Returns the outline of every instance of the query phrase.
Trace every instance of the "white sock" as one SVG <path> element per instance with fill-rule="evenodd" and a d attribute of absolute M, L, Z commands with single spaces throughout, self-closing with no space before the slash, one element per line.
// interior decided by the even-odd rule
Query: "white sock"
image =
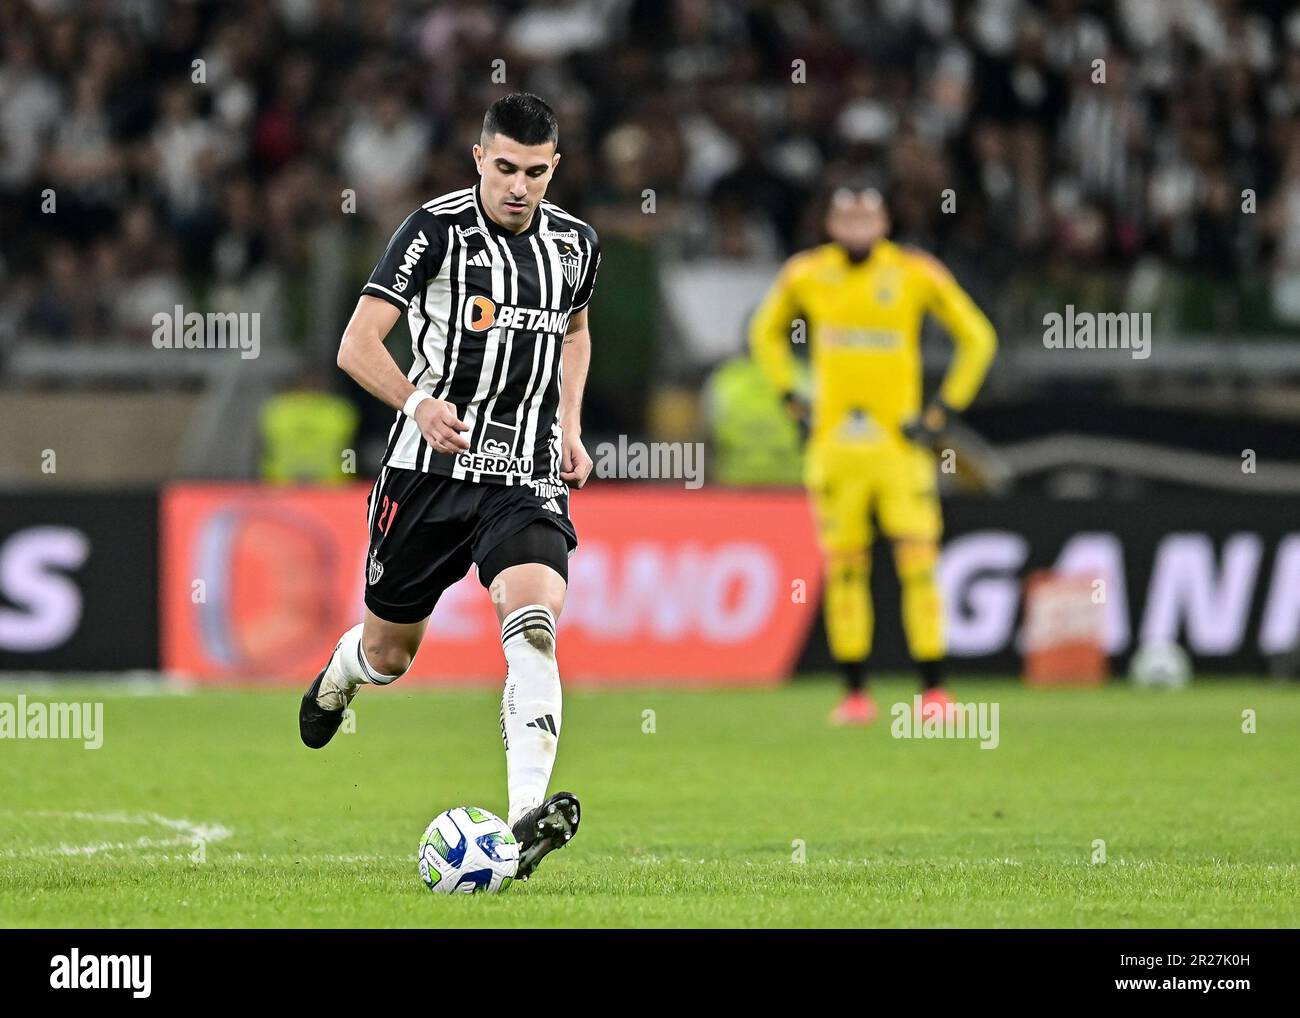
<path fill-rule="evenodd" d="M 508 823 L 512 825 L 525 813 L 544 800 L 556 754 L 561 723 L 562 694 L 555 652 L 555 621 L 550 609 L 535 603 L 510 613 L 502 622 L 502 641 L 507 663 L 507 675 L 501 706 L 501 730 L 506 747 L 509 802 Z"/>
<path fill-rule="evenodd" d="M 376 672 L 369 664 L 365 657 L 361 642 L 364 625 L 359 623 L 343 635 L 328 665 L 316 699 L 322 708 L 334 710 L 347 706 L 362 683 L 385 685 L 395 681 L 401 675 L 384 675 Z"/>
<path fill-rule="evenodd" d="M 343 689 L 352 688 L 366 680 L 359 661 L 360 642 L 365 625 L 359 623 L 343 635 L 328 665 L 323 683 Z"/>

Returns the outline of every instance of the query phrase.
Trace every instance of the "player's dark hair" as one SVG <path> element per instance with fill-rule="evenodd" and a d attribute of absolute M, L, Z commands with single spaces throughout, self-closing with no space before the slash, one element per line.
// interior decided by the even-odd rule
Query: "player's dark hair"
<path fill-rule="evenodd" d="M 858 193 L 873 189 L 878 192 L 886 209 L 892 209 L 895 186 L 893 178 L 883 173 L 866 171 L 855 171 L 841 174 L 832 175 L 825 190 L 825 200 L 828 204 L 835 192 L 842 187 Z"/>
<path fill-rule="evenodd" d="M 496 100 L 488 109 L 483 120 L 482 135 L 484 143 L 496 134 L 502 134 L 521 144 L 531 146 L 550 142 L 558 146 L 558 121 L 551 107 L 539 97 L 530 93 L 513 93 Z"/>

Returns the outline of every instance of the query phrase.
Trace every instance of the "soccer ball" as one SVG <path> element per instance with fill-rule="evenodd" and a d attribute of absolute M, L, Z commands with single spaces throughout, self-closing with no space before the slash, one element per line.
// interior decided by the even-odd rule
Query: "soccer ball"
<path fill-rule="evenodd" d="M 1144 644 L 1138 648 L 1130 663 L 1131 680 L 1139 687 L 1182 688 L 1187 686 L 1191 677 L 1191 664 L 1186 652 L 1176 643 L 1153 642 Z"/>
<path fill-rule="evenodd" d="M 419 845 L 418 864 L 421 877 L 431 891 L 443 893 L 503 892 L 514 879 L 518 864 L 519 845 L 506 823 L 485 809 L 467 806 L 454 808 L 440 814 L 428 826 Z"/>

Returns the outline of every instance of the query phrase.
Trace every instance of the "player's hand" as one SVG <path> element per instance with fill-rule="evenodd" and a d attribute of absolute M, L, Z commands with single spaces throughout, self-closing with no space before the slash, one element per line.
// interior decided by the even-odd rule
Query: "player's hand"
<path fill-rule="evenodd" d="M 584 486 L 593 468 L 593 463 L 579 436 L 565 432 L 563 443 L 561 479 L 571 487 L 580 489 Z"/>
<path fill-rule="evenodd" d="M 786 410 L 798 428 L 798 435 L 801 446 L 807 442 L 810 434 L 811 410 L 808 401 L 800 395 L 792 391 L 783 394 L 782 400 Z"/>
<path fill-rule="evenodd" d="M 414 411 L 414 418 L 423 436 L 433 449 L 446 454 L 469 449 L 469 440 L 462 434 L 468 430 L 468 426 L 457 417 L 455 407 L 449 402 L 433 398 L 421 401 Z"/>
<path fill-rule="evenodd" d="M 940 400 L 934 400 L 924 409 L 920 415 L 904 423 L 901 427 L 902 435 L 910 441 L 928 447 L 935 447 L 950 419 L 955 416 L 955 412 Z"/>

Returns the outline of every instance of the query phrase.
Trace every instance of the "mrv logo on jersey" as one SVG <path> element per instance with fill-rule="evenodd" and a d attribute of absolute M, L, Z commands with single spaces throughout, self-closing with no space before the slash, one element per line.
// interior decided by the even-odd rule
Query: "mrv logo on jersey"
<path fill-rule="evenodd" d="M 61 954 L 51 957 L 50 987 L 54 989 L 130 989 L 134 998 L 148 998 L 151 993 L 151 955 L 82 955 L 76 947 L 66 955 Z"/>
<path fill-rule="evenodd" d="M 394 289 L 398 292 L 404 292 L 417 265 L 420 258 L 429 247 L 429 241 L 424 232 L 420 231 L 407 247 L 404 256 L 404 260 L 395 275 Z"/>
<path fill-rule="evenodd" d="M 465 300 L 462 313 L 462 321 L 465 328 L 473 332 L 484 332 L 495 327 L 524 331 L 563 334 L 567 331 L 569 316 L 567 311 L 496 304 L 492 299 L 479 294 Z"/>

